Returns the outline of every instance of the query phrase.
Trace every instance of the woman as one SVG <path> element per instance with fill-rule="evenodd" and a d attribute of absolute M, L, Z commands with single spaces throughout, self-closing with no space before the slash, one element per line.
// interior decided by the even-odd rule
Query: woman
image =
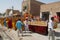
<path fill-rule="evenodd" d="M 23 23 L 22 24 L 21 19 L 18 19 L 17 23 L 16 21 L 16 27 L 18 31 L 18 36 L 19 38 L 19 33 L 22 33 L 22 37 L 23 35 L 22 29 Z"/>
<path fill-rule="evenodd" d="M 9 19 L 8 24 L 8 28 L 12 29 L 12 19 Z"/>

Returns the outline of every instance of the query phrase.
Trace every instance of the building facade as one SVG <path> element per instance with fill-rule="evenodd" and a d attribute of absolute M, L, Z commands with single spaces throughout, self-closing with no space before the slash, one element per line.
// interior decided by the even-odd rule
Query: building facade
<path fill-rule="evenodd" d="M 41 10 L 40 8 L 40 18 L 43 18 L 41 19 L 45 18 L 46 20 L 49 19 L 50 16 L 58 16 L 60 21 L 60 2 L 53 2 L 55 3 L 44 4 L 40 6 Z"/>
<path fill-rule="evenodd" d="M 6 13 L 6 17 L 15 16 L 21 16 L 21 14 L 19 10 L 17 10 L 7 9 L 5 13 Z"/>
<path fill-rule="evenodd" d="M 33 15 L 34 16 L 40 16 L 40 18 L 42 18 L 44 20 L 48 20 L 50 16 L 58 16 L 60 21 L 60 2 L 55 2 L 46 4 L 41 2 L 39 2 L 36 0 L 23 0 L 22 5 L 22 9 L 23 13 L 27 12 Z"/>
<path fill-rule="evenodd" d="M 22 5 L 22 10 L 23 12 L 27 12 L 33 15 L 34 16 L 39 16 L 40 14 L 40 5 L 44 4 L 44 3 L 36 1 L 37 0 L 23 0 Z"/>

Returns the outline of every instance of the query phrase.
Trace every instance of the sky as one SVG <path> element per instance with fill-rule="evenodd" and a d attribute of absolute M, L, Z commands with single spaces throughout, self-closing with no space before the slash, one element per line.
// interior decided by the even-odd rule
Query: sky
<path fill-rule="evenodd" d="M 14 7 L 14 9 L 17 10 L 21 11 L 22 7 L 22 1 L 24 0 L 0 0 L 0 13 L 4 13 L 6 10 L 7 9 L 11 9 L 12 7 L 13 5 Z M 37 0 L 45 3 L 48 3 L 60 1 L 60 0 Z"/>

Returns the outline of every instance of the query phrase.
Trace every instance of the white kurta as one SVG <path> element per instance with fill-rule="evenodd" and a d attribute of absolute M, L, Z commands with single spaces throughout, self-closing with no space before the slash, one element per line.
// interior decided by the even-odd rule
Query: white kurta
<path fill-rule="evenodd" d="M 48 24 L 48 28 L 51 28 L 53 31 L 54 22 L 53 22 L 50 20 Z"/>

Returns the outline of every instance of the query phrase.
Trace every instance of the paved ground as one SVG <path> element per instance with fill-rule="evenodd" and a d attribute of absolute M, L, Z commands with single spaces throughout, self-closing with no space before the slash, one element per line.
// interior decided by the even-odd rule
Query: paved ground
<path fill-rule="evenodd" d="M 23 40 L 48 40 L 48 36 L 46 36 L 39 34 L 35 33 L 29 34 L 31 33 L 27 33 L 23 35 L 25 36 L 21 37 L 22 39 Z M 10 32 L 8 33 L 4 34 L 6 35 L 7 34 L 10 36 L 7 36 L 7 38 L 5 37 L 4 39 L 7 40 L 7 39 L 8 38 L 8 40 L 18 40 L 21 38 L 17 37 L 18 36 L 13 33 L 11 31 L 11 34 L 9 34 Z M 56 34 L 55 39 L 56 40 L 60 40 L 60 33 L 58 32 L 54 33 Z M 15 31 L 15 33 L 16 33 L 16 32 Z M 9 38 L 9 37 L 10 37 L 11 38 Z M 2 40 L 2 39 L 1 38 L 1 40 Z"/>
<path fill-rule="evenodd" d="M 49 40 L 48 37 L 48 36 L 43 35 L 35 33 L 24 33 L 24 36 L 22 37 L 18 37 L 17 35 L 17 31 L 11 30 L 10 31 L 6 28 L 0 28 L 0 35 L 3 37 L 0 37 L 0 40 L 21 40 L 19 39 L 24 40 Z M 55 40 L 60 40 L 60 28 L 55 29 L 56 33 L 55 31 Z M 0 27 L 1 27 L 1 26 L 0 25 Z M 21 35 L 21 34 L 20 33 L 20 35 Z"/>
<path fill-rule="evenodd" d="M 3 39 L 0 35 L 0 40 L 4 40 Z"/>

